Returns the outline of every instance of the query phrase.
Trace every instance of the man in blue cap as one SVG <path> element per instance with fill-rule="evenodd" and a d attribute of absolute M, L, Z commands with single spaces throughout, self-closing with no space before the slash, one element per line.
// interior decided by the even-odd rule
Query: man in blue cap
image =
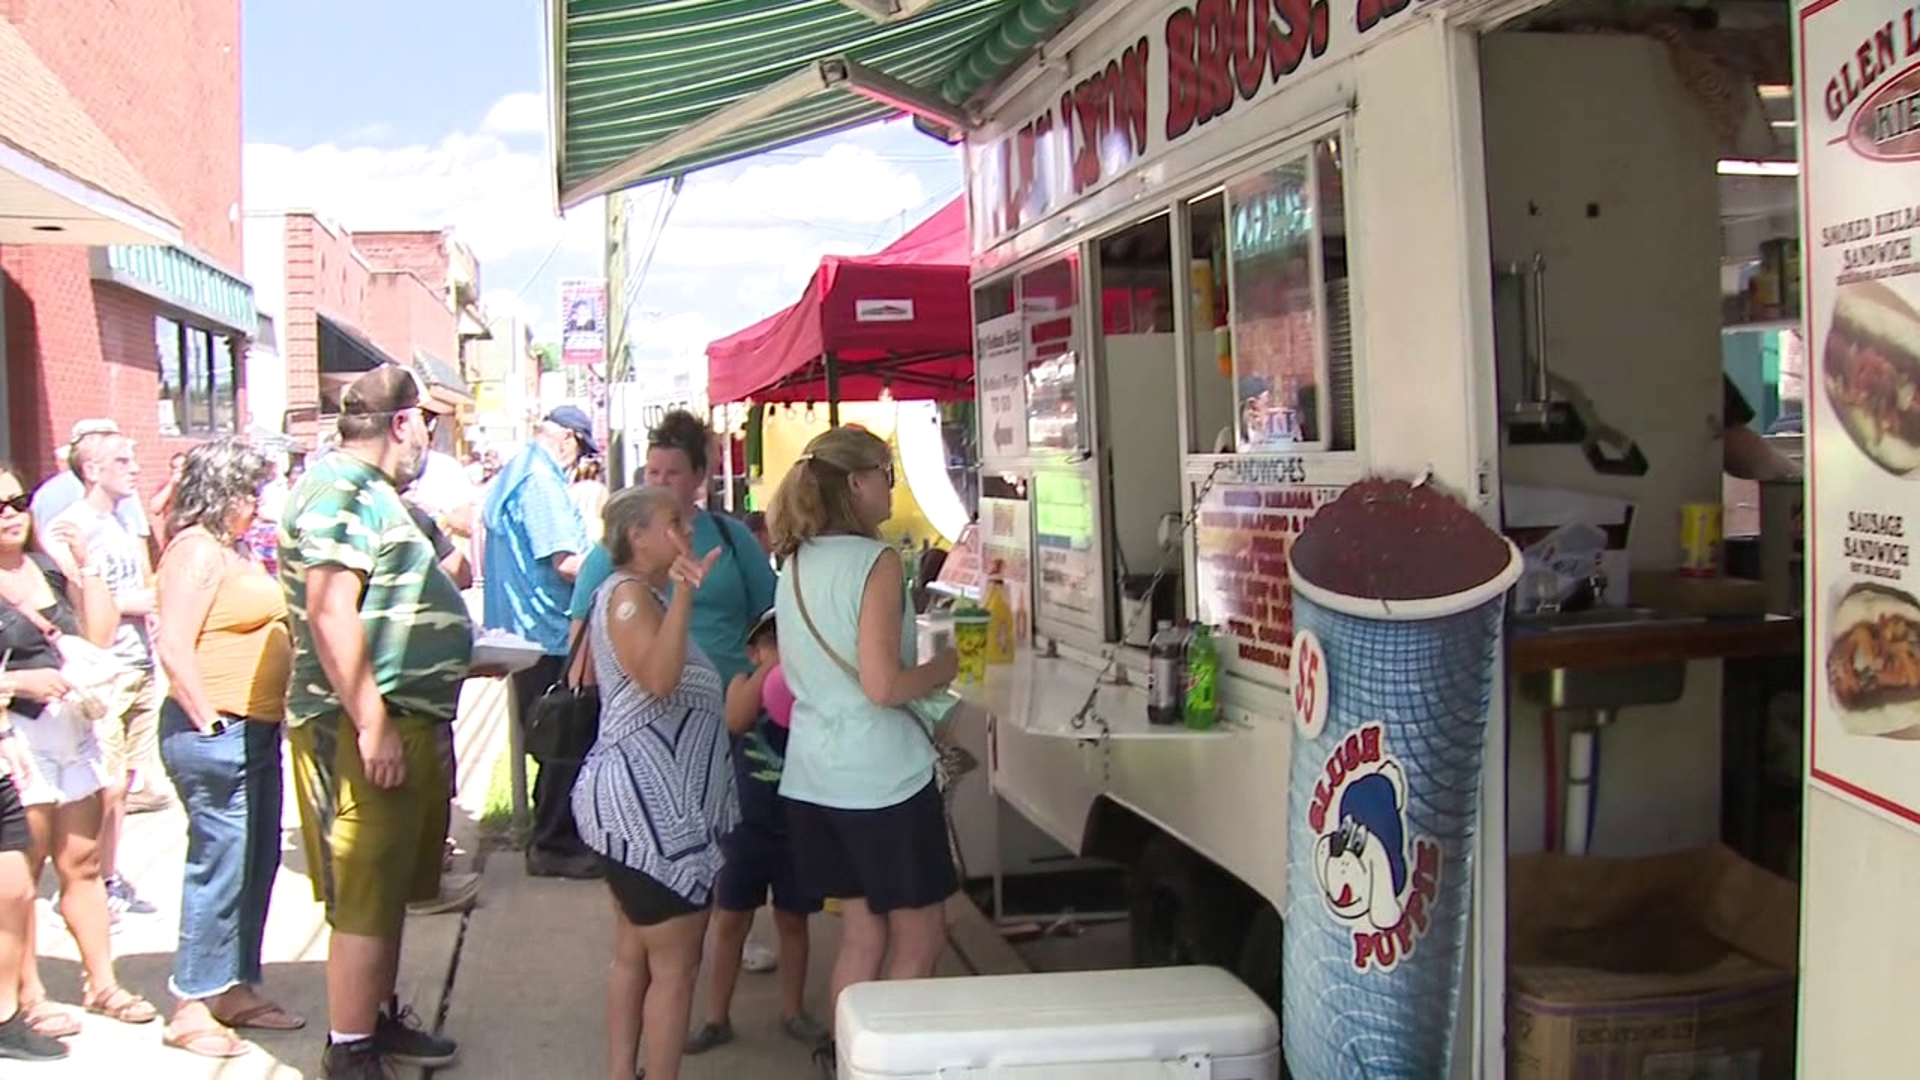
<path fill-rule="evenodd" d="M 567 473 L 583 454 L 598 454 L 591 421 L 582 409 L 566 404 L 549 413 L 525 450 L 501 470 L 491 483 L 484 511 L 484 624 L 508 631 L 540 645 L 546 654 L 540 662 L 512 676 L 516 713 L 524 733 L 530 705 L 559 679 L 569 645 L 569 609 L 574 581 L 601 523 L 585 523 L 569 495 Z M 527 854 L 527 871 L 534 876 L 587 878 L 597 876 L 599 866 L 580 839 L 571 809 L 571 793 L 579 768 L 578 762 L 542 761 L 533 790 L 534 824 Z"/>

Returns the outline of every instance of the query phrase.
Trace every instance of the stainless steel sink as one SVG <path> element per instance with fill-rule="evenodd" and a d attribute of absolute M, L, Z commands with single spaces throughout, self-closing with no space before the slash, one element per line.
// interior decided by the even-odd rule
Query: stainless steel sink
<path fill-rule="evenodd" d="M 1667 614 L 1645 608 L 1596 608 L 1582 611 L 1528 614 L 1514 617 L 1513 622 L 1516 629 L 1535 632 L 1555 633 L 1634 629 L 1652 625 L 1665 625 L 1703 622 L 1699 616 Z"/>
<path fill-rule="evenodd" d="M 1686 663 L 1677 661 L 1615 667 L 1567 668 L 1523 674 L 1519 680 L 1522 694 L 1548 708 L 1558 711 L 1586 711 L 1610 713 L 1624 708 L 1672 703 L 1680 699 L 1685 689 Z"/>

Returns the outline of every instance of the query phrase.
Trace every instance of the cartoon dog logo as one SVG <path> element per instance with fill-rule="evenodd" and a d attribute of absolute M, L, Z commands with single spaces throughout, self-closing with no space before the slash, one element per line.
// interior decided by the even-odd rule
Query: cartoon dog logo
<path fill-rule="evenodd" d="M 1348 923 L 1367 924 L 1378 931 L 1391 930 L 1401 923 L 1409 877 L 1404 781 L 1396 763 L 1384 759 L 1369 773 L 1349 778 L 1340 794 L 1335 827 L 1319 838 L 1314 858 L 1318 880 L 1332 914 Z"/>

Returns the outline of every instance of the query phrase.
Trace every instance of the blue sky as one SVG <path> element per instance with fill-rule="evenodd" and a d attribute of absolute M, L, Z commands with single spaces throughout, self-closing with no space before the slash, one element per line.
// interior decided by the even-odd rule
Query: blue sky
<path fill-rule="evenodd" d="M 315 209 L 350 229 L 452 226 L 478 253 L 488 304 L 517 309 L 544 333 L 556 325 L 558 279 L 599 275 L 602 209 L 596 202 L 561 221 L 553 216 L 542 85 L 542 4 L 536 0 L 245 0 L 243 52 L 247 206 L 249 210 Z M 781 151 L 690 177 L 669 222 L 640 303 L 649 310 L 650 358 L 694 357 L 707 340 L 742 327 L 795 299 L 821 254 L 875 250 L 960 192 L 958 154 L 899 122 Z M 656 188 L 637 195 L 642 219 L 651 217 Z"/>

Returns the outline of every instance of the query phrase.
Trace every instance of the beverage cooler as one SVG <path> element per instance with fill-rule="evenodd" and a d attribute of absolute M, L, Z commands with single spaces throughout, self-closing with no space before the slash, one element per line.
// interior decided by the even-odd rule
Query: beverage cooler
<path fill-rule="evenodd" d="M 1279 1025 L 1274 1013 L 1231 974 L 1216 968 L 1192 967 L 856 983 L 842 994 L 837 1011 L 838 1077 L 846 1080 L 1277 1080 L 1280 1068 Z"/>

